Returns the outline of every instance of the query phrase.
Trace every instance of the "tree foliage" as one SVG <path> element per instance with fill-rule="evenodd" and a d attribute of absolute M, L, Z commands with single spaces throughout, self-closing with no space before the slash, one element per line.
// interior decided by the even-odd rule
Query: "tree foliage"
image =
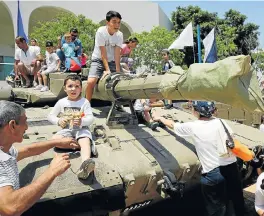
<path fill-rule="evenodd" d="M 79 32 L 79 38 L 82 42 L 84 48 L 90 52 L 92 51 L 94 44 L 94 39 L 97 28 L 101 25 L 95 23 L 91 20 L 86 18 L 82 15 L 76 16 L 73 14 L 63 12 L 58 14 L 55 18 L 49 21 L 42 22 L 38 22 L 38 24 L 33 27 L 33 32 L 30 34 L 30 38 L 36 38 L 43 53 L 45 52 L 45 44 L 47 40 L 53 41 L 54 45 L 57 45 L 58 39 L 57 41 L 58 36 L 64 35 L 65 33 L 69 32 L 71 28 L 76 27 Z"/>
<path fill-rule="evenodd" d="M 258 46 L 258 28 L 260 27 L 252 23 L 245 23 L 247 17 L 239 12 L 231 9 L 225 13 L 225 17 L 223 19 L 219 18 L 217 13 L 212 13 L 203 10 L 197 6 L 190 6 L 186 7 L 177 7 L 176 10 L 172 14 L 173 29 L 178 36 L 188 24 L 192 21 L 194 27 L 195 26 L 200 25 L 201 33 L 201 39 L 203 40 L 215 26 L 216 30 L 216 40 L 218 52 L 218 58 L 222 59 L 228 56 L 234 55 L 241 54 L 247 55 Z M 197 32 L 194 28 L 194 36 L 195 50 L 197 54 Z M 186 56 L 192 56 L 192 49 L 186 49 L 185 52 Z M 184 62 L 188 65 L 192 64 L 191 58 L 187 58 Z"/>
<path fill-rule="evenodd" d="M 131 36 L 133 37 L 137 37 L 139 41 L 139 43 L 138 47 L 134 50 L 133 55 L 135 58 L 139 60 L 140 61 L 136 61 L 136 66 L 141 66 L 139 65 L 143 64 L 149 68 L 149 70 L 156 70 L 160 71 L 162 69 L 162 65 L 161 63 L 162 59 L 161 52 L 163 49 L 167 49 L 175 39 L 175 33 L 172 31 L 168 31 L 167 29 L 160 27 L 155 27 L 149 32 L 135 33 Z M 177 50 L 172 50 L 170 57 L 173 62 L 178 65 L 183 65 L 183 59 L 184 55 L 181 51 Z"/>

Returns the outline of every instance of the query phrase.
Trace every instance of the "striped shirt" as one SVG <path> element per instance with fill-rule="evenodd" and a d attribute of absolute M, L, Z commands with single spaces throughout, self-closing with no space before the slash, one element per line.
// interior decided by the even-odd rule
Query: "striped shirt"
<path fill-rule="evenodd" d="M 11 186 L 12 186 L 14 190 L 16 190 L 20 188 L 19 181 L 19 173 L 17 163 L 17 157 L 18 153 L 17 149 L 12 146 L 9 151 L 10 152 L 6 153 L 1 150 L 0 151 L 0 187 Z"/>

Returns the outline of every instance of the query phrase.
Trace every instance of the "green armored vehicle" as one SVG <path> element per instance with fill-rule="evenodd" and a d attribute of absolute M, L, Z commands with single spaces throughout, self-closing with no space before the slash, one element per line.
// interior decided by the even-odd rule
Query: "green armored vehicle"
<path fill-rule="evenodd" d="M 193 64 L 187 72 L 183 72 L 177 69 L 170 74 L 160 75 L 141 75 L 137 77 L 117 73 L 100 80 L 95 89 L 94 98 L 113 102 L 111 106 L 93 107 L 93 112 L 96 119 L 90 129 L 96 144 L 97 152 L 95 174 L 84 181 L 80 181 L 75 174 L 81 162 L 79 152 L 70 152 L 71 168 L 55 180 L 37 204 L 36 204 L 23 215 L 112 215 L 129 214 L 135 210 L 148 206 L 168 197 L 181 196 L 198 185 L 201 167 L 191 140 L 186 140 L 176 136 L 170 129 L 158 128 L 155 132 L 143 125 L 139 125 L 132 104 L 133 99 L 151 98 L 181 100 L 212 100 L 253 111 L 255 110 L 264 111 L 264 104 L 260 96 L 260 92 L 255 86 L 256 78 L 250 68 L 249 57 L 245 56 L 237 56 L 211 64 Z M 42 93 L 32 89 L 15 88 L 7 90 L 12 92 L 10 99 L 23 103 L 40 103 L 55 102 L 60 98 L 65 96 L 62 85 L 64 78 L 69 74 L 55 73 L 50 75 L 49 82 L 50 91 Z M 51 108 L 46 106 L 42 108 L 26 108 L 29 128 L 26 133 L 23 143 L 18 145 L 27 145 L 35 141 L 50 139 L 60 128 L 49 123 L 46 118 Z M 21 186 L 28 184 L 38 177 L 49 164 L 56 151 L 51 150 L 41 155 L 23 160 L 19 164 Z M 235 133 L 238 140 L 252 148 L 263 144 L 264 134 L 254 128 L 235 122 L 227 121 Z M 176 121 L 183 122 L 191 121 L 195 119 L 190 113 L 180 109 L 165 110 L 160 107 L 163 115 Z M 245 163 L 240 167 L 245 180 L 252 181 L 253 169 Z M 124 105 L 127 112 L 119 112 L 113 108 L 117 105 Z M 83 80 L 83 94 L 85 94 L 86 81 Z M 222 69 L 223 74 L 218 74 L 217 69 Z"/>

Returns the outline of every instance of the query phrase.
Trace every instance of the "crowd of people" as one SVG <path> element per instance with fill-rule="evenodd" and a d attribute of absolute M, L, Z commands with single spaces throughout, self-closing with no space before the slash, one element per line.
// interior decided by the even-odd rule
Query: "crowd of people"
<path fill-rule="evenodd" d="M 91 156 L 97 154 L 89 127 L 93 123 L 94 119 L 90 103 L 93 94 L 93 90 L 98 80 L 113 72 L 130 71 L 131 55 L 132 51 L 139 42 L 136 38 L 131 38 L 123 44 L 123 35 L 120 28 L 122 17 L 117 11 L 109 11 L 106 15 L 106 25 L 99 28 L 96 33 L 94 50 L 91 56 L 91 64 L 87 81 L 86 98 L 82 97 L 82 81 L 78 75 L 69 75 L 64 81 L 64 90 L 68 96 L 58 101 L 47 117 L 52 124 L 61 126 L 61 130 L 54 135 L 51 140 L 37 143 L 18 148 L 14 147 L 13 144 L 22 142 L 24 134 L 28 127 L 26 113 L 23 107 L 12 102 L 0 101 L 0 203 L 0 215 L 20 215 L 38 201 L 58 175 L 63 174 L 70 166 L 69 154 L 60 154 L 55 156 L 47 170 L 37 179 L 27 186 L 20 188 L 17 162 L 25 158 L 43 153 L 54 147 L 72 149 L 80 149 L 82 162 L 77 174 L 79 179 L 87 179 L 97 165 Z M 235 157 L 230 150 L 224 156 L 220 153 L 219 146 L 225 145 L 228 138 L 225 127 L 233 137 L 233 132 L 226 122 L 216 117 L 216 109 L 213 102 L 199 101 L 194 101 L 190 104 L 193 114 L 197 119 L 196 121 L 184 123 L 175 122 L 164 118 L 157 112 L 152 110 L 153 107 L 164 107 L 164 101 L 153 98 L 148 99 L 139 99 L 135 101 L 134 108 L 139 121 L 154 130 L 158 127 L 167 127 L 174 130 L 175 134 L 184 138 L 191 137 L 202 167 L 201 180 L 201 188 L 208 216 L 223 216 L 227 214 L 230 199 L 236 216 L 244 215 L 244 201 L 241 180 Z M 24 38 L 19 36 L 16 39 L 17 49 L 15 55 L 15 80 L 22 76 L 26 81 L 25 88 L 32 86 L 28 75 L 34 75 L 33 87 L 41 91 L 48 91 L 48 74 L 57 71 L 70 72 L 73 60 L 80 67 L 84 67 L 88 57 L 84 52 L 82 44 L 78 37 L 78 30 L 74 27 L 71 31 L 58 39 L 58 43 L 55 49 L 52 41 L 46 41 L 45 65 L 43 65 L 44 58 L 40 55 L 40 49 L 37 45 L 37 40 L 32 38 L 30 47 Z M 256 210 L 259 215 L 264 215 L 264 197 L 263 188 L 264 177 L 261 173 L 257 184 L 256 201 Z M 162 50 L 163 62 L 163 70 L 167 71 L 174 66 L 168 50 Z"/>

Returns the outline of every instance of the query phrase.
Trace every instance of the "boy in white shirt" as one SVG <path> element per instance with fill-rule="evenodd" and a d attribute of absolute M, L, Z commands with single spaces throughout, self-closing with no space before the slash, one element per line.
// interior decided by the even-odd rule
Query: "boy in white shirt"
<path fill-rule="evenodd" d="M 46 44 L 46 66 L 45 64 L 37 74 L 39 83 L 39 85 L 34 89 L 38 90 L 42 91 L 40 92 L 49 91 L 48 84 L 48 79 L 47 75 L 54 72 L 59 71 L 61 62 L 60 61 L 60 60 L 56 53 L 53 52 L 53 42 L 49 41 L 47 41 Z M 44 82 L 44 85 L 43 87 L 43 83 Z M 43 82 L 42 82 L 42 80 L 43 78 Z"/>
<path fill-rule="evenodd" d="M 95 36 L 95 45 L 94 50 L 92 54 L 92 61 L 88 77 L 86 93 L 86 98 L 91 101 L 93 90 L 99 78 L 103 78 L 107 75 L 112 72 L 121 72 L 120 64 L 121 50 L 122 45 L 123 41 L 123 33 L 119 31 L 120 26 L 122 17 L 118 12 L 114 11 L 109 11 L 106 15 L 106 26 L 103 26 L 98 29 Z"/>
<path fill-rule="evenodd" d="M 95 155 L 95 148 L 91 133 L 89 130 L 89 126 L 91 125 L 94 120 L 94 118 L 91 107 L 89 101 L 81 96 L 82 90 L 82 81 L 78 75 L 68 75 L 64 81 L 64 89 L 68 96 L 58 101 L 48 116 L 48 120 L 53 124 L 61 126 L 62 130 L 58 131 L 53 138 L 55 139 L 59 139 L 63 137 L 74 137 L 77 141 L 81 149 L 81 153 L 82 163 L 79 170 L 77 174 L 78 178 L 83 179 L 87 179 L 90 173 L 94 170 L 95 164 L 94 160 L 90 158 L 91 156 L 91 150 Z"/>
<path fill-rule="evenodd" d="M 221 124 L 220 119 L 212 117 L 215 110 L 215 106 L 213 102 L 199 101 L 192 101 L 192 108 L 193 114 L 199 119 L 195 121 L 183 123 L 176 123 L 173 121 L 164 118 L 155 113 L 151 114 L 154 121 L 160 121 L 168 127 L 174 130 L 175 134 L 181 137 L 188 137 L 192 138 L 197 154 L 202 166 L 201 184 L 203 197 L 206 205 L 206 209 L 209 216 L 226 215 L 229 199 L 232 201 L 234 209 L 235 215 L 238 216 L 244 215 L 244 202 L 242 184 L 235 157 L 230 150 L 226 156 L 220 156 L 218 149 L 218 142 L 223 141 L 222 145 L 226 145 L 228 138 L 223 125 L 224 124 L 231 135 L 235 134 L 223 119 Z"/>

